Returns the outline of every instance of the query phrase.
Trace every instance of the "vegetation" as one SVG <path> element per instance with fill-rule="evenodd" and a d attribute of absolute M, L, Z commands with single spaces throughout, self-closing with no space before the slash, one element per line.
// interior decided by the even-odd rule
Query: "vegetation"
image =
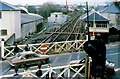
<path fill-rule="evenodd" d="M 45 18 L 43 19 L 45 19 L 50 16 L 50 13 L 55 12 L 61 12 L 62 7 L 60 5 L 51 3 L 47 3 L 43 4 L 40 8 L 35 9 L 37 8 L 28 8 L 29 13 L 30 12 L 39 14 Z"/>

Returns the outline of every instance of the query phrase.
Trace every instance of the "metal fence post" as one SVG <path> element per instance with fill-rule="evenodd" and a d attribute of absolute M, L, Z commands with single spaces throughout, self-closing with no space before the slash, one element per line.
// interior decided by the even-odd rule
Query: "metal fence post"
<path fill-rule="evenodd" d="M 1 53 L 3 59 L 4 57 L 4 39 L 2 37 L 1 44 Z"/>

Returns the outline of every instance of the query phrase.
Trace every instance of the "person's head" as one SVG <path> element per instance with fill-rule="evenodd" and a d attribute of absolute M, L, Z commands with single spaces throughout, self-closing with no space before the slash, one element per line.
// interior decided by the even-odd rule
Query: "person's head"
<path fill-rule="evenodd" d="M 95 35 L 95 39 L 99 39 L 97 40 L 102 39 L 101 34 L 99 34 L 99 33 Z"/>
<path fill-rule="evenodd" d="M 50 64 L 48 64 L 48 68 L 50 68 Z"/>
<path fill-rule="evenodd" d="M 39 70 L 41 68 L 41 64 L 39 64 L 38 67 Z"/>
<path fill-rule="evenodd" d="M 28 46 L 28 44 L 25 45 Z"/>
<path fill-rule="evenodd" d="M 17 44 L 15 44 L 15 47 L 17 47 Z"/>
<path fill-rule="evenodd" d="M 52 68 L 54 67 L 52 66 L 51 66 Z"/>

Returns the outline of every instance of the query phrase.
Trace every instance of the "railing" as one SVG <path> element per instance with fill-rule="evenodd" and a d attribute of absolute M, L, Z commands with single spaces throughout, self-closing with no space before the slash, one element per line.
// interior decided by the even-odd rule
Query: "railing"
<path fill-rule="evenodd" d="M 45 54 L 58 53 L 70 51 L 75 51 L 84 49 L 83 48 L 83 44 L 88 40 L 76 40 L 72 41 L 64 41 L 60 42 L 46 43 L 33 44 L 29 44 L 29 46 L 31 49 L 31 51 L 41 54 Z M 3 45 L 1 47 L 2 51 L 1 49 L 2 53 L 2 57 L 5 58 L 9 57 L 14 55 L 14 51 L 13 53 L 14 49 L 15 46 L 5 46 L 4 48 L 4 41 L 2 41 L 1 44 Z M 18 45 L 19 48 L 21 52 L 26 50 L 24 50 L 25 45 Z M 43 52 L 42 50 L 41 52 L 41 46 L 42 46 L 45 45 L 47 46 L 47 50 Z"/>
<path fill-rule="evenodd" d="M 53 67 L 42 69 L 41 68 L 42 72 L 44 72 L 41 77 L 42 78 L 47 76 L 45 75 L 49 75 L 49 79 L 50 78 L 52 77 L 51 74 L 52 72 L 56 73 L 54 74 L 55 76 L 53 77 L 57 78 L 64 78 L 62 79 L 67 78 L 71 78 L 72 79 L 79 75 L 79 77 L 84 77 L 83 73 L 82 75 L 81 72 L 85 67 L 85 65 L 83 64 L 75 64 L 73 65 L 69 65 L 63 66 Z M 23 79 L 25 77 L 38 77 L 34 74 L 32 73 L 34 73 L 38 71 L 39 70 L 30 70 L 32 71 L 28 70 L 25 72 L 21 72 L 17 74 L 22 75 Z M 12 74 L 10 75 L 4 75 L 1 77 L 11 77 L 14 75 Z M 60 70 L 61 68 L 62 70 L 61 72 Z M 60 72 L 56 72 L 59 70 Z M 71 73 L 72 72 L 74 73 Z"/>

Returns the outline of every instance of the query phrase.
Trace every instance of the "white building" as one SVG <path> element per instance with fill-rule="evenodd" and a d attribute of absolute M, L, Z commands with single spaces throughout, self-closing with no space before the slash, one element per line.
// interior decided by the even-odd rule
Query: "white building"
<path fill-rule="evenodd" d="M 68 5 L 68 10 L 70 11 L 74 11 L 74 9 L 72 5 Z"/>
<path fill-rule="evenodd" d="M 21 8 L 15 7 L 7 3 L 3 2 L 0 1 L 0 38 L 4 38 L 5 41 L 7 45 L 12 44 L 13 44 L 15 40 L 21 38 L 21 37 L 23 38 L 29 34 L 30 33 L 37 31 L 40 27 L 37 26 L 37 24 L 39 24 L 43 22 L 42 18 L 40 15 L 34 14 L 28 12 L 27 9 L 23 8 L 25 9 Z M 24 13 L 21 13 L 22 12 Z"/>
<path fill-rule="evenodd" d="M 7 43 L 11 42 L 11 39 L 13 42 L 15 38 L 16 39 L 20 37 L 21 37 L 21 9 L 18 8 L 4 2 L 1 2 L 0 0 L 0 38 L 4 38 L 4 39 L 6 42 Z"/>
<path fill-rule="evenodd" d="M 67 16 L 66 15 L 62 15 L 64 14 L 60 12 L 54 12 L 56 13 L 51 13 L 51 15 L 52 16 L 48 17 L 48 22 L 60 23 L 64 23 L 67 19 Z"/>

